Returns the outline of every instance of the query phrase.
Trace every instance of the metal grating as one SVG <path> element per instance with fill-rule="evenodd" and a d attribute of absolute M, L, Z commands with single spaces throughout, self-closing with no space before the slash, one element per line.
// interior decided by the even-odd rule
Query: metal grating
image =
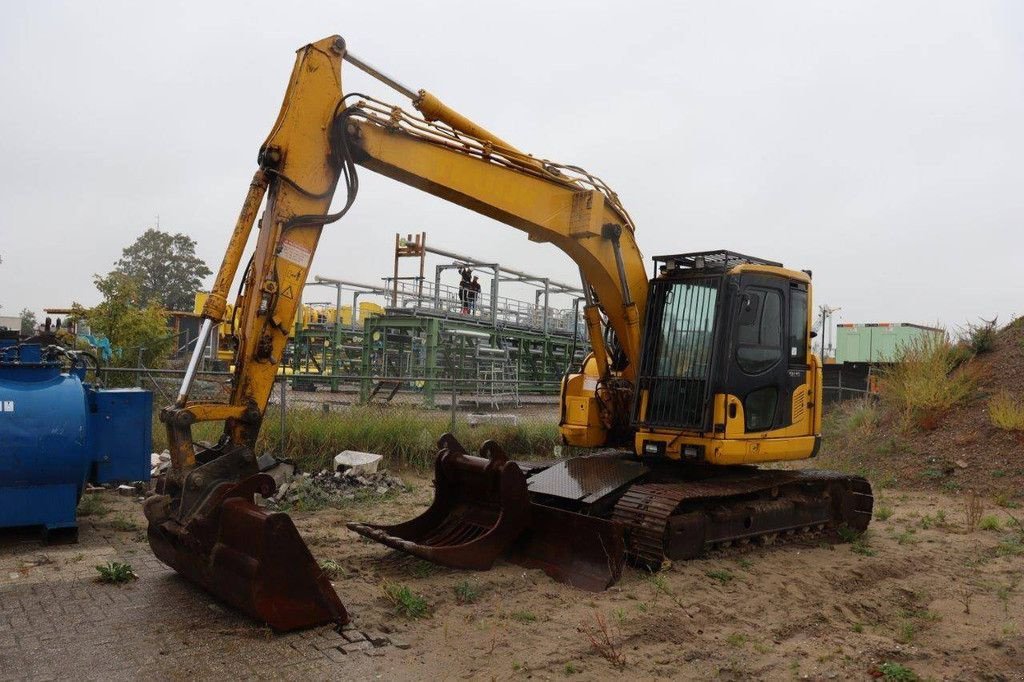
<path fill-rule="evenodd" d="M 636 420 L 644 426 L 701 429 L 705 427 L 720 286 L 721 279 L 716 276 L 706 277 L 689 277 L 684 280 L 659 280 L 654 283 L 644 334 L 644 351 L 638 384 Z M 639 413 L 645 407 L 644 415 Z"/>
<path fill-rule="evenodd" d="M 661 263 L 661 272 L 669 272 L 675 270 L 706 270 L 710 272 L 724 272 L 738 265 L 747 264 L 782 267 L 782 263 L 725 250 L 708 251 L 679 254 L 656 256 L 653 259 L 656 264 Z"/>

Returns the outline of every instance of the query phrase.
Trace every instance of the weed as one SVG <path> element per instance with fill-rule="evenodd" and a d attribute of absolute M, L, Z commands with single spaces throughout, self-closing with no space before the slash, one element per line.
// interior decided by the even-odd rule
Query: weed
<path fill-rule="evenodd" d="M 648 606 L 645 602 L 641 602 L 636 605 L 637 610 L 641 612 L 642 613 L 646 613 L 648 610 Z"/>
<path fill-rule="evenodd" d="M 1016 398 L 1008 392 L 1002 391 L 989 399 L 988 404 L 989 418 L 991 423 L 998 428 L 1010 431 L 1024 431 L 1024 402 Z"/>
<path fill-rule="evenodd" d="M 139 530 L 140 526 L 133 520 L 122 514 L 118 514 L 111 520 L 109 525 L 116 530 L 120 531 L 131 532 Z"/>
<path fill-rule="evenodd" d="M 998 544 L 995 549 L 995 553 L 999 556 L 1019 556 L 1024 555 L 1024 542 L 1018 537 L 1012 536 L 1005 536 Z"/>
<path fill-rule="evenodd" d="M 1001 525 L 999 518 L 993 515 L 986 515 L 979 520 L 978 527 L 980 530 L 989 531 L 996 531 L 1000 529 Z"/>
<path fill-rule="evenodd" d="M 118 584 L 122 584 L 137 579 L 138 577 L 129 564 L 118 562 L 108 562 L 103 565 L 99 565 L 95 567 L 99 574 L 98 581 L 103 583 Z"/>
<path fill-rule="evenodd" d="M 896 536 L 897 543 L 901 545 L 911 544 L 915 544 L 919 541 L 914 536 L 916 531 L 912 528 L 908 528 Z"/>
<path fill-rule="evenodd" d="M 977 528 L 980 520 L 984 512 L 984 504 L 981 498 L 973 491 L 969 493 L 965 502 L 965 528 L 968 533 L 973 533 Z"/>
<path fill-rule="evenodd" d="M 944 509 L 940 509 L 936 511 L 935 519 L 939 526 L 943 526 L 947 525 L 947 517 L 946 513 Z"/>
<path fill-rule="evenodd" d="M 769 653 L 772 651 L 772 647 L 762 642 L 755 642 L 753 645 L 754 650 L 758 653 L 764 655 Z"/>
<path fill-rule="evenodd" d="M 963 585 L 957 592 L 957 598 L 964 607 L 964 614 L 970 614 L 970 605 L 974 595 L 974 590 L 972 586 L 968 585 Z"/>
<path fill-rule="evenodd" d="M 1000 507 L 1006 509 L 1017 509 L 1021 507 L 1021 504 L 1015 500 L 1011 499 L 1007 493 L 1000 493 L 995 495 L 994 500 L 995 504 Z"/>
<path fill-rule="evenodd" d="M 509 614 L 509 617 L 517 622 L 526 624 L 527 623 L 532 623 L 537 621 L 537 616 L 533 613 L 529 611 L 516 611 Z"/>
<path fill-rule="evenodd" d="M 954 480 L 950 479 L 943 482 L 942 489 L 948 492 L 953 493 L 959 492 L 961 487 L 959 483 Z"/>
<path fill-rule="evenodd" d="M 111 511 L 106 506 L 102 498 L 97 494 L 84 494 L 80 500 L 77 511 L 78 515 L 83 517 L 90 516 L 103 517 Z"/>
<path fill-rule="evenodd" d="M 732 581 L 734 577 L 732 573 L 725 569 L 713 569 L 705 572 L 706 576 L 718 581 L 723 584 Z"/>
<path fill-rule="evenodd" d="M 887 662 L 880 665 L 878 671 L 885 682 L 917 682 L 919 679 L 918 675 L 909 668 L 901 664 L 892 662 Z"/>
<path fill-rule="evenodd" d="M 319 566 L 328 579 L 335 580 L 344 576 L 346 572 L 343 566 L 335 561 L 333 560 L 327 559 L 319 561 Z"/>
<path fill-rule="evenodd" d="M 617 642 L 618 636 L 611 631 L 606 619 L 599 611 L 594 611 L 594 626 L 584 623 L 582 627 L 594 651 L 607 660 L 614 666 L 621 668 L 626 665 L 625 655 L 621 649 L 621 644 Z"/>
<path fill-rule="evenodd" d="M 841 525 L 837 530 L 838 536 L 842 542 L 853 542 L 861 536 L 861 532 L 845 525 Z"/>
<path fill-rule="evenodd" d="M 741 633 L 733 633 L 727 636 L 726 641 L 730 646 L 737 647 L 743 647 L 747 641 L 747 637 Z"/>
<path fill-rule="evenodd" d="M 918 524 L 921 528 L 926 530 L 932 528 L 937 522 L 936 518 L 926 513 L 918 522 Z"/>
<path fill-rule="evenodd" d="M 625 622 L 626 618 L 626 614 L 625 610 L 621 608 L 617 608 L 613 613 L 617 622 L 621 626 Z"/>
<path fill-rule="evenodd" d="M 997 335 L 997 317 L 990 320 L 980 319 L 980 323 L 967 323 L 961 333 L 962 338 L 964 343 L 973 355 L 979 355 L 990 351 L 994 346 Z"/>
<path fill-rule="evenodd" d="M 467 580 L 457 584 L 454 588 L 454 592 L 458 602 L 464 604 L 472 604 L 479 600 L 483 590 L 478 586 L 473 584 Z"/>
<path fill-rule="evenodd" d="M 864 556 L 875 556 L 875 551 L 869 546 L 866 534 L 864 534 L 851 543 L 851 552 Z"/>
<path fill-rule="evenodd" d="M 908 644 L 912 642 L 917 632 L 917 626 L 912 621 L 904 621 L 899 626 L 897 634 L 897 640 L 905 644 Z"/>
<path fill-rule="evenodd" d="M 880 392 L 883 406 L 897 417 L 904 428 L 914 426 L 928 430 L 937 427 L 941 415 L 948 409 L 969 397 L 975 389 L 976 375 L 964 366 L 956 371 L 956 360 L 951 356 L 953 347 L 947 334 L 935 334 L 916 338 L 901 346 L 896 352 L 893 364 L 881 373 Z"/>
<path fill-rule="evenodd" d="M 879 422 L 879 413 L 876 403 L 871 397 L 850 401 L 849 406 L 844 406 L 846 421 L 845 428 L 849 431 L 858 431 L 866 433 L 872 433 Z"/>
<path fill-rule="evenodd" d="M 580 673 L 582 672 L 582 669 L 574 664 L 573 662 L 567 662 L 564 667 L 564 674 L 568 676 Z"/>
<path fill-rule="evenodd" d="M 745 557 L 741 557 L 738 561 L 739 566 L 745 570 L 749 570 L 753 565 L 753 561 Z"/>
<path fill-rule="evenodd" d="M 864 632 L 864 628 L 863 624 L 859 623 L 854 623 L 852 627 L 852 631 L 859 634 Z"/>
<path fill-rule="evenodd" d="M 886 521 L 893 516 L 893 509 L 888 506 L 879 506 L 875 512 L 875 518 L 880 521 Z"/>
<path fill-rule="evenodd" d="M 430 607 L 424 598 L 412 592 L 407 585 L 399 585 L 385 581 L 381 586 L 384 597 L 394 606 L 396 613 L 408 619 L 417 619 L 427 617 L 430 612 Z"/>

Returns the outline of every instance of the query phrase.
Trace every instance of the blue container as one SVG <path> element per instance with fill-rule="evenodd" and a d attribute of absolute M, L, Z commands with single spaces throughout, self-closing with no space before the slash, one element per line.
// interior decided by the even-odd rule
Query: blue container
<path fill-rule="evenodd" d="M 44 358 L 40 346 L 24 345 L 0 348 L 0 527 L 43 525 L 47 530 L 76 528 L 76 508 L 86 482 L 101 483 L 149 480 L 150 463 L 152 396 L 150 392 L 136 389 L 103 390 L 83 383 L 84 367 L 62 373 L 60 362 Z"/>

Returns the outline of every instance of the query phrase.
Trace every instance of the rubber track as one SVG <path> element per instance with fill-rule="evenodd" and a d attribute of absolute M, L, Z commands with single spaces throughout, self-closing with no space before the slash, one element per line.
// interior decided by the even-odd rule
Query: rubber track
<path fill-rule="evenodd" d="M 613 509 L 612 520 L 621 523 L 626 529 L 627 551 L 631 559 L 638 564 L 657 570 L 666 561 L 665 540 L 669 518 L 684 504 L 696 502 L 720 504 L 728 499 L 766 491 L 777 487 L 808 483 L 824 487 L 833 483 L 840 483 L 846 488 L 852 502 L 848 509 L 842 511 L 844 518 L 832 518 L 832 525 L 846 524 L 858 530 L 864 530 L 870 520 L 873 501 L 870 484 L 864 478 L 831 471 L 815 470 L 797 471 L 775 470 L 762 470 L 741 476 L 665 483 L 644 483 L 631 486 L 618 501 Z M 760 536 L 775 536 L 779 531 L 767 531 Z M 810 524 L 807 529 L 813 530 L 821 524 Z M 789 535 L 792 528 L 780 531 Z"/>

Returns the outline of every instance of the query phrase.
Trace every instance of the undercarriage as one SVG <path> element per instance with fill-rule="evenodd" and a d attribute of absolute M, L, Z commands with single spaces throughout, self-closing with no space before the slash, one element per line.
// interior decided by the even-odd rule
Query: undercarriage
<path fill-rule="evenodd" d="M 841 527 L 862 533 L 871 519 L 873 500 L 870 484 L 862 477 L 829 471 L 764 469 L 748 466 L 724 467 L 636 457 L 632 452 L 608 450 L 556 462 L 511 462 L 493 442 L 485 445 L 480 457 L 469 455 L 451 435 L 441 438 L 435 477 L 435 499 L 426 513 L 405 523 L 391 526 L 351 523 L 351 530 L 388 546 L 448 567 L 488 570 L 500 556 L 526 567 L 540 568 L 556 580 L 593 592 L 605 589 L 618 581 L 626 561 L 649 570 L 660 570 L 666 562 L 696 558 L 711 549 L 754 543 L 769 545 L 779 538 L 810 532 L 837 533 Z"/>

